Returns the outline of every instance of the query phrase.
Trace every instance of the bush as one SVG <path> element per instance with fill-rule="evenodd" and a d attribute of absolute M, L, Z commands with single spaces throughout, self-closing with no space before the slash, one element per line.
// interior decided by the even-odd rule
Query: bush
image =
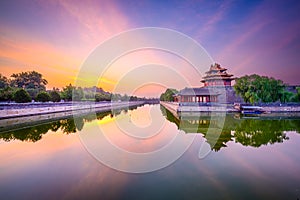
<path fill-rule="evenodd" d="M 252 104 L 260 102 L 264 103 L 275 102 L 279 100 L 283 102 L 289 101 L 290 96 L 291 98 L 291 93 L 287 92 L 285 88 L 285 84 L 280 80 L 279 80 L 265 76 L 260 76 L 256 74 L 253 74 L 249 76 L 248 75 L 235 79 L 235 83 L 234 88 L 235 92 L 243 98 L 246 103 L 252 103 Z"/>
<path fill-rule="evenodd" d="M 44 90 L 39 89 L 36 89 L 28 88 L 30 89 L 26 89 L 26 90 L 32 99 L 36 99 L 35 98 L 38 94 L 39 93 Z"/>
<path fill-rule="evenodd" d="M 20 89 L 16 90 L 16 91 L 13 96 L 13 100 L 18 103 L 23 103 L 30 102 L 32 100 L 30 96 L 27 91 L 26 91 L 23 89 Z"/>
<path fill-rule="evenodd" d="M 105 101 L 111 101 L 111 96 L 108 94 L 97 93 L 96 95 L 95 93 L 95 100 L 96 102 Z"/>
<path fill-rule="evenodd" d="M 10 87 L 7 87 L 3 89 L 0 89 L 0 101 L 11 101 L 13 98 L 14 89 Z"/>
<path fill-rule="evenodd" d="M 172 89 L 168 88 L 165 92 L 161 94 L 160 99 L 162 101 L 174 101 L 174 99 L 173 95 L 177 94 L 179 92 L 175 89 Z"/>
<path fill-rule="evenodd" d="M 50 92 L 50 100 L 53 102 L 60 102 L 61 100 L 60 94 L 56 91 L 54 90 Z"/>
<path fill-rule="evenodd" d="M 36 96 L 36 100 L 40 102 L 45 102 L 50 101 L 50 96 L 47 92 L 43 91 L 37 94 L 39 95 Z"/>

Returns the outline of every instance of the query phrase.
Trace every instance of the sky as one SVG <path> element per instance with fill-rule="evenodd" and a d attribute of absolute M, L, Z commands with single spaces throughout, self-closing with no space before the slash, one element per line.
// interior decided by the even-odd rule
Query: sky
<path fill-rule="evenodd" d="M 75 0 L 71 1 L 66 0 L 24 0 L 12 1 L 0 1 L 0 73 L 8 77 L 13 73 L 36 70 L 41 73 L 48 82 L 47 88 L 57 87 L 62 88 L 70 83 L 74 84 L 82 65 L 96 47 L 116 35 L 132 29 L 146 27 L 157 27 L 171 29 L 183 33 L 198 42 L 208 53 L 214 61 L 229 69 L 227 71 L 237 77 L 249 74 L 255 74 L 270 76 L 292 85 L 299 84 L 300 71 L 298 64 L 300 60 L 300 1 L 278 1 L 274 0 L 266 1 L 201 1 L 182 1 L 178 0 L 154 1 L 130 1 L 126 0 L 120 1 Z M 201 86 L 201 77 L 196 74 L 187 62 L 169 53 L 147 50 L 142 50 L 121 57 L 113 63 L 110 67 L 99 79 L 98 85 L 109 91 L 117 91 L 145 96 L 158 96 L 167 86 L 181 89 L 188 84 L 192 86 Z M 138 74 L 132 72 L 141 66 L 145 71 L 139 70 Z M 137 77 L 142 80 L 147 79 L 145 83 L 135 80 Z M 131 84 L 130 91 L 123 86 Z M 151 63 L 156 65 L 147 72 Z M 167 70 L 163 67 L 158 70 L 157 66 L 167 66 Z M 184 75 L 185 80 L 179 80 Z M 177 72 L 173 74 L 172 68 Z M 160 77 L 161 83 L 156 77 Z"/>

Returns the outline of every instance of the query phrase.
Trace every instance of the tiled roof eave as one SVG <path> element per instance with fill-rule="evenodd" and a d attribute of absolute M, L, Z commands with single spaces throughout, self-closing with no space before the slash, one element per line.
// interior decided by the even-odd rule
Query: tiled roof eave
<path fill-rule="evenodd" d="M 227 69 L 225 68 L 220 68 L 216 69 L 211 69 L 208 71 L 204 73 L 208 73 L 212 71 L 227 71 Z"/>
<path fill-rule="evenodd" d="M 188 94 L 178 94 L 178 96 L 217 96 L 221 94 L 215 93 L 199 93 L 201 94 L 197 93 L 192 93 Z"/>
<path fill-rule="evenodd" d="M 216 77 L 231 77 L 234 75 L 232 74 L 210 74 L 212 75 L 207 75 L 202 78 Z"/>

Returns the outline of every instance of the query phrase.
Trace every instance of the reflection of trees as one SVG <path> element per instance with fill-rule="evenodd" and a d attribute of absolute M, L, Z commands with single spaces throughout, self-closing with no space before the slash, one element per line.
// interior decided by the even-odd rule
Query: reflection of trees
<path fill-rule="evenodd" d="M 167 120 L 176 124 L 178 128 L 188 134 L 191 133 L 201 133 L 206 140 L 206 142 L 210 145 L 212 150 L 219 151 L 222 147 L 226 147 L 226 143 L 231 140 L 232 140 L 231 129 L 232 126 L 229 126 L 230 123 L 232 123 L 231 118 L 226 117 L 224 127 L 219 127 L 217 122 L 220 120 L 220 117 L 213 117 L 208 113 L 203 113 L 198 116 L 180 116 L 180 119 L 175 117 L 170 111 L 161 106 L 161 110 L 163 114 L 167 119 Z M 208 135 L 208 130 L 210 131 Z"/>
<path fill-rule="evenodd" d="M 23 129 L 13 131 L 9 132 L 2 133 L 0 134 L 0 138 L 1 138 L 5 141 L 17 140 L 26 141 L 35 142 L 41 139 L 43 134 L 46 134 L 50 128 L 51 130 L 52 128 L 52 123 L 48 124 L 45 124 L 37 126 L 35 126 Z"/>
<path fill-rule="evenodd" d="M 79 117 L 81 118 L 76 118 L 76 124 L 73 118 L 62 119 L 57 121 L 52 122 L 45 124 L 36 125 L 31 127 L 18 130 L 11 131 L 3 133 L 0 133 L 0 139 L 1 137 L 4 141 L 19 140 L 24 141 L 35 142 L 41 139 L 43 134 L 46 134 L 50 129 L 53 133 L 59 130 L 63 130 L 61 131 L 66 134 L 75 133 L 83 128 L 84 122 L 84 117 Z"/>
<path fill-rule="evenodd" d="M 67 118 L 47 123 L 32 126 L 27 128 L 23 128 L 18 130 L 8 131 L 9 132 L 0 133 L 0 139 L 2 139 L 5 141 L 18 140 L 31 142 L 35 142 L 41 139 L 43 134 L 46 134 L 50 129 L 53 133 L 59 130 L 66 134 L 75 133 L 83 129 L 84 125 L 86 122 L 90 122 L 94 120 L 100 120 L 107 116 L 113 117 L 112 112 L 110 111 L 105 111 L 107 112 L 102 112 L 84 115 L 82 116 L 77 116 L 74 118 Z M 115 116 L 121 113 L 121 110 L 118 110 L 118 113 L 115 113 Z"/>
<path fill-rule="evenodd" d="M 85 115 L 77 116 L 73 118 L 67 118 L 47 123 L 32 126 L 27 128 L 23 128 L 18 130 L 8 131 L 9 132 L 0 133 L 0 139 L 3 139 L 4 141 L 19 140 L 24 141 L 35 142 L 41 139 L 43 134 L 46 134 L 50 129 L 53 133 L 59 130 L 66 134 L 75 133 L 83 129 L 85 123 L 87 122 L 91 122 L 95 120 L 101 120 L 105 117 L 108 116 L 113 117 L 118 115 L 121 114 L 121 113 L 123 109 L 118 109 L 113 111 L 115 112 L 113 114 L 111 110 L 103 112 L 93 113 Z M 130 106 L 127 110 L 138 109 L 136 108 L 140 106 Z"/>
<path fill-rule="evenodd" d="M 240 143 L 245 146 L 259 147 L 263 145 L 278 143 L 282 143 L 285 139 L 286 140 L 290 139 L 286 136 L 285 131 L 295 131 L 300 132 L 300 117 L 288 117 L 282 118 L 274 116 L 272 117 L 264 117 L 262 116 L 258 118 L 237 119 L 231 114 L 227 114 L 225 120 L 223 128 L 216 125 L 219 117 L 213 117 L 210 113 L 205 114 L 203 113 L 199 116 L 181 116 L 180 119 L 176 118 L 173 114 L 162 106 L 161 105 L 161 110 L 163 115 L 171 122 L 175 123 L 177 125 L 178 129 L 182 130 L 186 133 L 202 133 L 207 142 L 211 146 L 212 150 L 219 151 L 222 147 L 226 147 L 226 143 L 234 138 L 236 142 Z M 235 135 L 231 134 L 231 130 L 235 132 Z M 210 130 L 209 135 L 208 130 Z"/>
<path fill-rule="evenodd" d="M 210 145 L 212 150 L 217 151 L 218 151 L 223 147 L 227 147 L 226 143 L 229 141 L 231 141 L 233 136 L 232 135 L 230 132 L 221 132 L 221 134 L 204 134 L 204 138 L 205 137 L 207 141 L 206 142 Z"/>
<path fill-rule="evenodd" d="M 72 133 L 76 133 L 76 129 L 77 131 L 76 127 L 75 122 L 73 118 L 68 118 L 70 119 L 66 119 L 60 120 L 61 129 L 63 132 L 64 133 L 68 134 Z"/>
<path fill-rule="evenodd" d="M 56 132 L 58 129 L 59 131 L 59 129 L 61 125 L 60 121 L 54 121 L 56 122 L 52 122 L 52 125 L 50 129 L 51 131 Z"/>
<path fill-rule="evenodd" d="M 281 143 L 285 140 L 290 139 L 286 136 L 285 131 L 295 131 L 293 130 L 299 131 L 299 125 L 300 120 L 292 120 L 288 119 L 284 120 L 260 120 L 246 119 L 241 122 L 235 129 L 235 140 L 245 146 L 249 146 L 258 147 L 262 145 L 272 144 L 277 143 Z"/>
<path fill-rule="evenodd" d="M 217 151 L 219 151 L 222 147 L 226 147 L 227 142 L 232 140 L 233 136 L 231 133 L 232 128 L 235 124 L 231 117 L 227 116 L 223 120 L 223 117 L 219 116 L 212 116 L 208 114 L 205 114 L 200 116 L 194 117 L 181 117 L 180 126 L 181 129 L 187 133 L 201 133 L 206 140 L 206 142 L 210 145 L 212 150 Z M 224 126 L 222 127 L 217 123 L 222 120 L 223 121 L 224 120 Z"/>
<path fill-rule="evenodd" d="M 108 112 L 98 113 L 96 114 L 96 118 L 99 120 L 101 120 L 105 117 L 109 115 L 112 119 L 113 115 L 111 111 L 106 111 Z"/>

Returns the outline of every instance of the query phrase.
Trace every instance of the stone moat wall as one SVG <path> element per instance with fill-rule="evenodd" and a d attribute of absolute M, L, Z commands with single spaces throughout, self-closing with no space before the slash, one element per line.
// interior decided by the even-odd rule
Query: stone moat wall
<path fill-rule="evenodd" d="M 5 106 L 5 108 L 1 109 L 0 112 L 0 119 L 1 119 L 20 117 L 38 115 L 42 115 L 54 113 L 71 113 L 75 111 L 80 111 L 80 113 L 87 112 L 92 112 L 105 110 L 110 109 L 116 109 L 131 106 L 144 104 L 144 102 L 142 101 L 133 101 L 129 102 L 111 102 L 91 103 L 65 104 L 54 104 L 56 103 L 42 105 L 30 104 L 16 105 L 14 104 L 10 106 Z"/>

